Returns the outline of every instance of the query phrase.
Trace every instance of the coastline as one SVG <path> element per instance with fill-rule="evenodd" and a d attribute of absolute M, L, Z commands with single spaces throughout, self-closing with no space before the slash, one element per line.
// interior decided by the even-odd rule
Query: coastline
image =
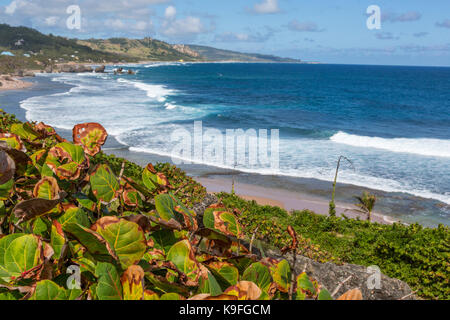
<path fill-rule="evenodd" d="M 28 88 L 32 86 L 34 84 L 32 83 L 27 81 L 21 80 L 24 78 L 22 77 L 15 77 L 7 75 L 0 75 L 0 91 L 17 90 L 23 90 Z"/>
<path fill-rule="evenodd" d="M 231 192 L 231 180 L 236 179 L 236 193 L 249 200 L 254 200 L 263 205 L 273 205 L 285 208 L 287 211 L 308 209 L 320 214 L 328 214 L 328 203 L 331 197 L 331 189 L 332 183 L 315 179 L 272 176 L 240 172 L 199 164 L 194 165 L 184 165 L 178 166 L 200 182 L 211 192 Z M 376 194 L 379 199 L 375 209 L 374 221 L 382 223 L 391 223 L 396 220 L 405 223 L 412 223 L 417 222 L 425 226 L 437 226 L 440 222 L 438 218 L 433 215 L 433 207 L 440 205 L 440 202 L 404 194 L 387 192 L 338 183 L 336 197 L 338 215 L 344 214 L 351 219 L 359 216 L 361 220 L 366 220 L 364 216 L 348 210 L 354 208 L 354 202 L 353 196 L 358 195 L 364 190 Z M 30 79 L 33 86 L 26 89 L 13 91 L 3 91 L 0 95 L 0 103 L 7 112 L 16 114 L 20 120 L 25 120 L 25 110 L 20 107 L 20 101 L 35 96 L 67 92 L 74 86 L 52 82 L 50 77 L 38 77 Z M 110 136 L 104 148 L 105 153 L 125 158 L 144 166 L 150 162 L 172 162 L 170 158 L 154 154 L 133 151 Z M 62 129 L 56 130 L 65 138 L 71 139 L 71 131 Z"/>

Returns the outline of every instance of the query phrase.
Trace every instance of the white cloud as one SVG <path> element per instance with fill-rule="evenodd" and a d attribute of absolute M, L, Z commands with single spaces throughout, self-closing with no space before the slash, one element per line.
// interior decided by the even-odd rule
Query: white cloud
<path fill-rule="evenodd" d="M 278 6 L 278 0 L 264 0 L 260 3 L 258 3 L 254 5 L 253 10 L 254 13 L 263 14 L 271 14 L 280 12 L 280 10 Z"/>
<path fill-rule="evenodd" d="M 176 14 L 176 12 L 177 12 L 175 7 L 174 6 L 170 6 L 166 8 L 165 13 L 165 18 L 171 20 L 175 18 Z"/>
<path fill-rule="evenodd" d="M 20 25 L 35 28 L 46 33 L 49 32 L 62 34 L 71 37 L 78 37 L 82 34 L 88 34 L 94 36 L 110 36 L 112 30 L 121 32 L 117 34 L 113 34 L 113 36 L 124 35 L 131 33 L 135 35 L 147 36 L 152 25 L 150 18 L 156 14 L 152 5 L 166 3 L 170 2 L 170 0 L 123 0 L 119 1 L 103 0 L 91 0 L 75 1 L 80 3 L 82 17 L 81 30 L 67 30 L 65 22 L 69 16 L 66 12 L 67 7 L 74 4 L 73 0 L 13 0 L 7 5 L 0 5 L 0 22 L 16 26 Z M 109 25 L 111 30 L 104 27 Z"/>
<path fill-rule="evenodd" d="M 59 19 L 59 18 L 55 16 L 50 16 L 52 17 L 47 17 L 45 20 L 45 24 L 49 26 L 54 26 L 58 23 Z"/>
<path fill-rule="evenodd" d="M 163 28 L 162 33 L 167 36 L 175 36 L 173 37 L 179 36 L 197 34 L 201 33 L 205 31 L 205 29 L 201 21 L 198 17 L 189 16 L 185 18 L 177 20 L 169 21 L 165 21 L 163 24 Z"/>
<path fill-rule="evenodd" d="M 105 21 L 105 26 L 114 29 L 123 29 L 128 26 L 120 19 L 109 19 Z"/>
<path fill-rule="evenodd" d="M 15 10 L 16 12 L 17 6 L 18 8 L 17 1 L 15 0 L 10 3 L 10 4 L 5 7 L 5 13 L 9 15 L 10 15 L 14 14 Z"/>
<path fill-rule="evenodd" d="M 177 19 L 176 15 L 177 13 L 175 6 L 168 6 L 165 11 L 165 19 L 162 24 L 161 29 L 161 33 L 166 36 L 171 38 L 190 37 L 194 37 L 199 34 L 207 31 L 202 22 L 200 18 L 192 16 L 188 16 L 182 19 Z"/>
<path fill-rule="evenodd" d="M 272 29 L 266 26 L 267 31 L 265 33 L 257 32 L 253 32 L 249 30 L 250 33 L 239 33 L 227 32 L 220 34 L 216 35 L 214 40 L 217 42 L 247 42 L 260 43 L 264 42 L 268 40 L 275 34 L 275 30 Z"/>

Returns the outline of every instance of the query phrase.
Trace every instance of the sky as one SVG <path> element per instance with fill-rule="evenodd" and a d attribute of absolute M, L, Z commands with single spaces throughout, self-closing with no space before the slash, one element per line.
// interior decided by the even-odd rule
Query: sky
<path fill-rule="evenodd" d="M 173 43 L 196 44 L 245 52 L 272 54 L 280 56 L 327 63 L 438 66 L 450 66 L 450 0 L 347 0 L 343 1 L 319 0 L 119 0 L 0 0 L 0 22 L 16 26 L 22 25 L 35 28 L 42 32 L 74 38 L 101 38 L 120 37 L 141 38 L 147 36 Z M 372 17 L 373 11 L 367 13 L 367 9 L 375 4 L 381 11 L 379 29 L 368 28 L 367 21 L 376 22 Z M 74 16 L 73 6 L 78 6 L 80 20 L 79 29 Z M 67 20 L 71 22 L 68 27 Z"/>

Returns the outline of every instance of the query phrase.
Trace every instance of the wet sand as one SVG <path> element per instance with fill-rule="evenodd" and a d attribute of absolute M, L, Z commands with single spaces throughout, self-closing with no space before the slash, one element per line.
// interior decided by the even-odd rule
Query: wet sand
<path fill-rule="evenodd" d="M 328 215 L 329 203 L 323 199 L 302 193 L 279 189 L 275 189 L 248 184 L 235 182 L 235 193 L 246 200 L 251 201 L 253 200 L 262 205 L 276 206 L 286 210 L 289 212 L 295 210 L 309 210 L 322 215 Z M 220 192 L 230 192 L 232 188 L 232 180 L 224 178 L 197 178 L 196 180 L 206 187 L 209 192 L 217 193 Z M 344 215 L 349 218 L 356 219 L 367 220 L 367 216 L 358 212 L 354 211 L 355 207 L 349 203 L 336 202 L 336 210 L 337 216 L 341 217 Z M 396 220 L 375 212 L 372 216 L 372 221 L 384 224 L 392 224 Z"/>

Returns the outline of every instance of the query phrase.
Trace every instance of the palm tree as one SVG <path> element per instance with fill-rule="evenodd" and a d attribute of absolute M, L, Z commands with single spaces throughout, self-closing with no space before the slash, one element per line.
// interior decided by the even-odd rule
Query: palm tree
<path fill-rule="evenodd" d="M 337 182 L 339 170 L 340 170 L 341 162 L 344 159 L 349 162 L 353 170 L 354 168 L 352 161 L 348 159 L 348 158 L 344 156 L 340 156 L 337 163 L 336 172 L 333 185 L 332 195 L 332 199 L 329 204 L 329 215 L 332 216 L 336 216 L 335 196 Z"/>
<path fill-rule="evenodd" d="M 369 221 L 371 221 L 373 209 L 374 209 L 376 201 L 376 196 L 368 193 L 369 192 L 363 192 L 362 196 L 356 196 L 355 199 L 358 200 L 358 203 L 354 205 L 359 208 L 354 211 L 356 211 L 367 215 Z"/>

